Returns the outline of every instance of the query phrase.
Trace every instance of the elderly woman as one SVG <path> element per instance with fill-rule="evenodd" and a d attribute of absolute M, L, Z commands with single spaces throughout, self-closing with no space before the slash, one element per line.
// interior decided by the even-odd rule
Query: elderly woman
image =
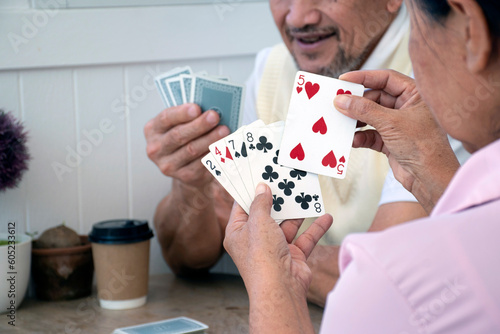
<path fill-rule="evenodd" d="M 411 30 L 410 49 L 416 81 L 394 72 L 382 71 L 347 73 L 341 79 L 363 84 L 371 89 L 363 98 L 341 95 L 333 101 L 338 110 L 351 117 L 371 125 L 376 129 L 357 133 L 352 146 L 371 148 L 386 154 L 397 179 L 432 213 L 430 217 L 377 233 L 350 236 L 343 242 L 340 258 L 341 279 L 328 297 L 320 333 L 500 333 L 500 268 L 498 261 L 500 249 L 500 162 L 500 7 L 498 0 L 406 0 L 411 12 Z M 317 241 L 332 222 L 330 215 L 321 217 L 303 234 L 294 240 L 300 221 L 287 221 L 278 226 L 269 216 L 272 200 L 269 188 L 260 183 L 248 217 L 239 206 L 235 205 L 226 232 L 225 246 L 237 265 L 244 280 L 250 299 L 250 327 L 252 333 L 314 333 L 308 313 L 306 295 L 312 275 L 305 261 Z M 446 133 L 460 140 L 473 155 L 465 165 L 459 168 L 446 139 Z"/>

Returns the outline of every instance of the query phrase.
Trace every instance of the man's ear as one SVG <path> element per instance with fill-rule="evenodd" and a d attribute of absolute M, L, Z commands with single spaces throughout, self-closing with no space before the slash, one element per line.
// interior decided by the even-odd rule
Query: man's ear
<path fill-rule="evenodd" d="M 465 40 L 465 51 L 467 67 L 471 73 L 477 73 L 482 71 L 487 67 L 492 51 L 492 37 L 489 29 L 487 20 L 482 9 L 475 0 L 448 0 L 449 5 L 451 6 L 453 15 L 459 16 L 462 27 Z"/>
<path fill-rule="evenodd" d="M 396 13 L 400 8 L 403 2 L 403 0 L 389 0 L 387 3 L 387 10 L 392 14 Z"/>

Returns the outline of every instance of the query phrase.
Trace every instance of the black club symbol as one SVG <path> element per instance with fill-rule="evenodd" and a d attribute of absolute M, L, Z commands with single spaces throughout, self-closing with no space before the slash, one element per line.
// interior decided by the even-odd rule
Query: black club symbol
<path fill-rule="evenodd" d="M 305 195 L 302 191 L 301 195 L 299 195 L 295 197 L 295 201 L 300 204 L 301 208 L 305 210 L 309 208 L 309 202 L 313 201 L 312 200 L 312 197 L 309 195 Z"/>
<path fill-rule="evenodd" d="M 307 174 L 307 172 L 301 170 L 295 169 L 294 169 L 290 171 L 290 176 L 293 178 L 297 178 L 297 180 L 301 180 L 301 178 L 305 177 Z"/>
<path fill-rule="evenodd" d="M 266 153 L 273 148 L 273 147 L 272 143 L 267 142 L 267 138 L 265 136 L 261 136 L 259 139 L 259 142 L 261 143 L 256 144 L 257 149 L 260 151 L 264 150 L 262 151 L 265 153 Z"/>
<path fill-rule="evenodd" d="M 256 147 L 252 144 L 250 144 L 249 148 L 250 150 L 254 150 L 255 148 Z"/>
<path fill-rule="evenodd" d="M 281 189 L 283 190 L 285 195 L 290 196 L 292 193 L 292 189 L 295 188 L 295 183 L 292 181 L 287 181 L 285 178 L 282 183 L 281 181 L 278 185 L 279 189 Z"/>
<path fill-rule="evenodd" d="M 276 157 L 273 158 L 273 162 L 274 164 L 278 164 L 279 149 L 278 151 L 277 149 L 276 153 Z"/>
<path fill-rule="evenodd" d="M 316 201 L 318 201 L 319 197 L 319 195 L 315 194 L 314 196 L 313 194 L 313 199 Z"/>
<path fill-rule="evenodd" d="M 277 197 L 277 195 L 273 195 L 273 209 L 277 212 L 281 211 L 282 207 L 281 207 L 284 203 L 284 199 L 281 197 Z"/>
<path fill-rule="evenodd" d="M 273 182 L 274 179 L 278 179 L 279 175 L 278 173 L 274 171 L 272 166 L 269 165 L 265 167 L 265 171 L 266 172 L 262 173 L 262 178 L 265 180 L 269 180 L 269 182 Z"/>

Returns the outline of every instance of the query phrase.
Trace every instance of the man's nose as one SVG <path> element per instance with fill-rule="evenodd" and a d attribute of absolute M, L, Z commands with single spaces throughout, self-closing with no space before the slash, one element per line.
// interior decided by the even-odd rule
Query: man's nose
<path fill-rule="evenodd" d="M 318 8 L 318 3 L 321 1 L 309 0 L 291 0 L 288 13 L 286 17 L 286 22 L 288 26 L 299 28 L 309 25 L 316 25 L 320 23 L 321 17 L 321 12 Z"/>

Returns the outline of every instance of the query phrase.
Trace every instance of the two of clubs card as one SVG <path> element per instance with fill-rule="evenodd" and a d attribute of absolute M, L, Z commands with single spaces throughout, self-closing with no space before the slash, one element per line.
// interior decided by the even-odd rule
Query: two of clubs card
<path fill-rule="evenodd" d="M 260 120 L 242 128 L 209 146 L 210 153 L 201 160 L 203 164 L 247 213 L 255 195 L 255 188 L 261 182 L 265 183 L 271 188 L 273 200 L 271 212 L 271 217 L 278 221 L 297 218 L 317 217 L 324 213 L 324 206 L 322 198 L 318 175 L 301 170 L 283 166 L 277 162 L 280 155 L 280 145 L 284 128 L 284 122 L 279 122 L 266 125 Z"/>
<path fill-rule="evenodd" d="M 318 174 L 341 179 L 345 178 L 351 149 L 357 121 L 342 114 L 335 109 L 333 102 L 336 95 L 345 94 L 363 96 L 365 86 L 306 72 L 299 71 L 296 76 L 288 111 L 279 160 L 280 164 Z"/>
<path fill-rule="evenodd" d="M 213 110 L 219 114 L 221 120 L 220 123 L 229 127 L 234 132 L 240 124 L 244 99 L 244 87 L 235 83 L 231 83 L 227 77 L 220 77 L 208 76 L 207 72 L 203 72 L 194 74 L 192 70 L 189 66 L 175 68 L 154 78 L 155 82 L 166 107 L 168 108 L 186 103 L 196 103 L 201 107 L 202 111 Z"/>

